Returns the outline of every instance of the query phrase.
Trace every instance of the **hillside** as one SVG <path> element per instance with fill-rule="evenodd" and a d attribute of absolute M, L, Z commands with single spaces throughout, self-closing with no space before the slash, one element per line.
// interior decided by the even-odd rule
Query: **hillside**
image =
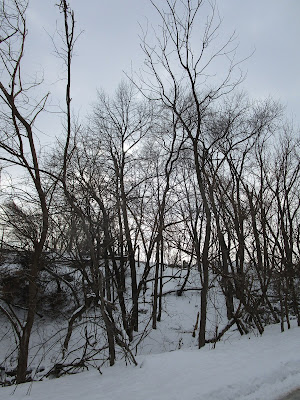
<path fill-rule="evenodd" d="M 113 368 L 103 368 L 101 375 L 95 370 L 61 378 L 21 385 L 17 387 L 7 387 L 1 389 L 1 400 L 12 399 L 16 400 L 27 399 L 37 400 L 68 399 L 77 400 L 81 399 L 90 400 L 114 400 L 122 398 L 124 400 L 180 400 L 184 399 L 195 400 L 246 400 L 279 399 L 283 395 L 299 386 L 300 376 L 299 328 L 294 327 L 289 331 L 281 334 L 279 325 L 274 325 L 267 328 L 265 334 L 261 337 L 253 334 L 240 338 L 229 338 L 224 342 L 217 345 L 215 349 L 207 347 L 200 350 L 179 350 L 165 353 L 141 356 L 137 356 L 138 366 L 125 366 L 121 361 Z"/>
<path fill-rule="evenodd" d="M 30 365 L 34 382 L 16 386 L 4 387 L 0 389 L 0 399 L 10 399 L 13 392 L 15 400 L 28 398 L 28 392 L 33 400 L 64 399 L 108 400 L 123 399 L 165 400 L 186 399 L 224 400 L 235 399 L 276 399 L 299 386 L 300 370 L 300 329 L 296 325 L 296 319 L 291 319 L 292 328 L 282 333 L 280 324 L 268 325 L 262 337 L 254 328 L 249 334 L 241 336 L 235 324 L 225 333 L 220 342 L 208 344 L 200 350 L 197 349 L 198 331 L 193 335 L 200 305 L 199 274 L 195 269 L 191 270 L 184 292 L 180 297 L 175 291 L 182 285 L 187 271 L 174 268 L 166 268 L 163 282 L 162 317 L 155 330 L 149 323 L 152 307 L 151 279 L 144 297 L 140 302 L 140 330 L 135 335 L 131 348 L 138 365 L 134 366 L 131 360 L 119 351 L 117 364 L 111 368 L 101 357 L 102 352 L 85 362 L 87 368 L 71 369 L 70 372 L 80 372 L 73 376 L 64 376 L 58 379 L 53 379 L 54 374 L 45 377 L 56 362 L 74 362 L 82 357 L 82 344 L 87 335 L 90 343 L 92 339 L 99 342 L 87 349 L 86 355 L 101 346 L 101 338 L 103 334 L 100 323 L 93 322 L 94 313 L 91 309 L 74 325 L 69 347 L 69 354 L 63 359 L 62 354 L 62 345 L 66 332 L 69 304 L 65 309 L 65 320 L 62 312 L 60 316 L 44 317 L 37 320 L 31 341 Z M 208 313 L 207 338 L 211 338 L 227 324 L 225 301 L 220 289 L 212 285 L 209 298 Z M 6 358 L 14 345 L 6 325 L 2 324 L 0 350 L 1 358 Z M 43 382 L 36 381 L 43 378 Z"/>

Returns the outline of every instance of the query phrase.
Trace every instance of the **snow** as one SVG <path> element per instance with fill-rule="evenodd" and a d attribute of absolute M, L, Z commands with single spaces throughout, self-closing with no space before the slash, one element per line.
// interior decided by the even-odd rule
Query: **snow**
<path fill-rule="evenodd" d="M 200 350 L 194 349 L 184 349 L 157 354 L 148 354 L 137 357 L 138 367 L 132 365 L 126 366 L 120 361 L 115 367 L 106 367 L 101 370 L 102 375 L 96 370 L 81 373 L 76 375 L 15 386 L 0 388 L 0 400 L 10 399 L 19 400 L 23 399 L 44 400 L 60 399 L 67 400 L 115 400 L 119 399 L 126 400 L 221 400 L 275 400 L 300 386 L 300 329 L 293 324 L 292 329 L 281 334 L 279 325 L 268 326 L 263 336 L 257 336 L 253 334 L 241 337 L 236 336 L 229 336 L 226 341 L 217 344 L 215 349 L 209 346 Z"/>
<path fill-rule="evenodd" d="M 214 346 L 209 344 L 199 351 L 197 348 L 197 338 L 192 335 L 200 307 L 200 292 L 196 290 L 188 291 L 181 296 L 165 293 L 179 287 L 184 278 L 184 270 L 181 278 L 175 270 L 176 279 L 164 278 L 162 313 L 162 319 L 157 325 L 157 329 L 153 331 L 148 323 L 151 315 L 151 286 L 147 291 L 144 302 L 140 302 L 140 331 L 135 337 L 132 348 L 135 355 L 138 342 L 137 361 L 139 366 L 127 365 L 119 359 L 123 353 L 119 351 L 117 364 L 113 367 L 101 366 L 101 374 L 95 369 L 69 376 L 16 386 L 0 387 L 0 399 L 65 400 L 69 399 L 76 400 L 198 400 L 276 400 L 300 386 L 300 330 L 292 320 L 292 329 L 281 334 L 279 324 L 267 326 L 262 337 L 255 332 L 241 337 L 235 326 Z M 55 326 L 51 319 L 44 318 L 36 320 L 31 342 L 30 367 L 34 370 L 44 366 L 44 372 L 34 375 L 36 380 L 46 373 L 55 362 L 65 362 L 61 358 L 61 348 L 65 337 L 66 319 L 57 320 Z M 207 338 L 213 338 L 217 327 L 220 331 L 227 322 L 225 301 L 217 285 L 210 290 L 208 307 Z M 0 355 L 3 360 L 13 345 L 7 326 L 0 320 Z M 82 320 L 75 327 L 69 344 L 71 356 L 76 357 L 79 342 L 84 336 Z M 100 347 L 104 336 L 100 325 L 96 327 L 87 325 L 90 335 L 95 334 L 95 341 Z M 187 287 L 195 289 L 201 287 L 198 271 L 191 271 Z M 175 272 L 169 268 L 165 275 L 172 276 Z M 102 365 L 102 359 L 97 366 Z M 144 339 L 139 343 L 142 335 Z"/>

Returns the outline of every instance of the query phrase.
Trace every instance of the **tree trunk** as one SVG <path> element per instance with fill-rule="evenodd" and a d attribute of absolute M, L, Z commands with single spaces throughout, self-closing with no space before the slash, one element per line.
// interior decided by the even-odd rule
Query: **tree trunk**
<path fill-rule="evenodd" d="M 158 295 L 158 291 L 159 271 L 159 265 L 160 267 L 159 260 L 159 240 L 157 241 L 156 250 L 156 256 L 155 275 L 154 283 L 153 298 L 153 302 L 152 321 L 152 328 L 155 329 L 157 328 L 157 311 Z"/>
<path fill-rule="evenodd" d="M 38 249 L 32 261 L 31 269 L 29 279 L 28 306 L 28 310 L 25 324 L 22 330 L 20 343 L 19 344 L 18 360 L 16 382 L 18 384 L 26 382 L 26 377 L 28 365 L 29 345 L 31 333 L 34 321 L 37 304 L 37 285 L 38 265 L 40 257 L 40 249 Z"/>

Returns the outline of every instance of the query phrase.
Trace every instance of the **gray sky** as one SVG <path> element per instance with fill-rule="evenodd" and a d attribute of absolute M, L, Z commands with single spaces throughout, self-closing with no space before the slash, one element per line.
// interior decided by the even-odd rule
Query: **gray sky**
<path fill-rule="evenodd" d="M 223 18 L 222 35 L 228 35 L 235 30 L 239 45 L 238 58 L 245 58 L 255 50 L 251 58 L 244 62 L 243 70 L 247 72 L 247 78 L 243 86 L 255 99 L 271 96 L 286 105 L 288 117 L 294 117 L 295 123 L 300 124 L 299 107 L 300 81 L 300 47 L 298 43 L 300 36 L 300 0 L 218 0 L 219 15 Z M 78 31 L 83 31 L 78 41 L 73 66 L 72 106 L 82 119 L 90 109 L 90 105 L 96 98 L 96 88 L 102 88 L 111 94 L 124 76 L 123 71 L 137 70 L 141 67 L 144 57 L 139 45 L 140 24 L 145 26 L 146 20 L 155 25 L 158 21 L 158 16 L 149 0 L 69 0 L 74 12 Z M 52 44 L 48 34 L 53 35 L 55 31 L 56 21 L 62 22 L 58 9 L 55 5 L 59 0 L 31 0 L 28 15 L 28 23 L 29 35 L 26 49 L 27 63 L 30 67 L 30 71 L 44 70 L 44 89 L 52 93 L 52 104 L 57 104 L 59 99 L 63 107 L 65 84 L 57 81 L 64 76 L 62 62 L 55 57 Z M 47 137 L 59 136 L 61 127 L 53 118 L 41 126 Z M 164 0 L 158 0 L 156 4 L 163 4 Z"/>

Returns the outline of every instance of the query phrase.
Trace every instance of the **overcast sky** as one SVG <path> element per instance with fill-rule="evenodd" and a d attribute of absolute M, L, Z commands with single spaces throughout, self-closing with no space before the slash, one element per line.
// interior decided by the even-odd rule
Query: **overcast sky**
<path fill-rule="evenodd" d="M 253 97 L 261 98 L 271 96 L 287 106 L 287 114 L 299 124 L 300 64 L 300 0 L 219 0 L 217 3 L 221 17 L 223 18 L 222 35 L 230 34 L 235 30 L 239 45 L 238 54 L 240 58 L 246 57 L 254 51 L 253 55 L 243 64 L 243 68 L 248 74 L 243 86 Z M 88 111 L 91 104 L 96 98 L 96 88 L 102 88 L 111 94 L 124 76 L 123 71 L 137 70 L 141 67 L 144 57 L 140 47 L 140 24 L 145 26 L 147 20 L 155 26 L 158 22 L 158 16 L 149 0 L 69 0 L 75 12 L 78 32 L 83 31 L 78 41 L 73 66 L 72 104 L 74 108 L 83 118 Z M 30 71 L 44 70 L 45 78 L 45 89 L 52 91 L 52 104 L 57 104 L 59 97 L 62 104 L 64 100 L 64 84 L 56 82 L 65 75 L 61 61 L 55 58 L 50 36 L 54 34 L 57 20 L 61 25 L 61 17 L 55 5 L 59 0 L 30 0 L 30 7 L 28 11 L 28 25 L 29 33 L 26 54 L 30 64 Z M 44 124 L 43 131 L 50 136 L 59 136 L 60 125 Z M 157 0 L 157 4 L 163 4 L 165 0 Z"/>

